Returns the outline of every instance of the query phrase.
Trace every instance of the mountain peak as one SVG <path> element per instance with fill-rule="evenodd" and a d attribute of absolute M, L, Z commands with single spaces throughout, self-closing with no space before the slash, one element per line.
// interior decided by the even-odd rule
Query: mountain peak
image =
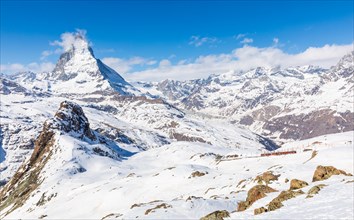
<path fill-rule="evenodd" d="M 351 77 L 353 76 L 354 68 L 354 51 L 351 51 L 351 52 L 342 57 L 339 61 L 336 66 L 332 67 L 330 70 L 330 74 L 332 74 L 332 78 L 338 79 L 337 78 L 337 77 L 341 77 L 346 78 Z"/>
<path fill-rule="evenodd" d="M 113 90 L 123 95 L 131 95 L 139 92 L 127 82 L 114 70 L 106 65 L 100 60 L 95 57 L 89 42 L 83 34 L 79 33 L 75 33 L 73 34 L 69 34 L 65 41 L 60 44 L 64 49 L 64 53 L 60 57 L 50 77 L 54 81 L 60 81 L 57 85 L 57 91 L 62 92 L 73 91 L 73 87 L 76 87 L 76 93 L 93 93 L 98 91 L 100 92 L 109 90 Z"/>
<path fill-rule="evenodd" d="M 94 57 L 93 51 L 91 47 L 90 48 L 90 44 L 86 38 L 82 34 L 78 33 L 76 33 L 74 37 L 74 40 L 69 50 L 71 50 L 75 53 L 85 54 L 90 55 L 93 57 Z"/>
<path fill-rule="evenodd" d="M 58 78 L 63 80 L 67 79 L 71 79 L 64 73 L 72 71 L 66 66 L 76 67 L 79 67 L 88 63 L 93 63 L 96 59 L 92 49 L 89 45 L 89 43 L 85 37 L 79 34 L 74 34 L 69 46 L 65 46 L 64 49 L 64 53 L 62 53 L 53 71 L 58 77 Z M 69 64 L 71 65 L 66 65 Z"/>

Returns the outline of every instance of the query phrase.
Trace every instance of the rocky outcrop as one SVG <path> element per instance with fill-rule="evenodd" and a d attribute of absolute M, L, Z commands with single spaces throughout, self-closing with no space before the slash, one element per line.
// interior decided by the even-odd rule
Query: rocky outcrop
<path fill-rule="evenodd" d="M 269 212 L 268 211 L 266 208 L 262 207 L 258 208 L 257 207 L 254 211 L 254 215 L 257 215 L 265 212 Z"/>
<path fill-rule="evenodd" d="M 177 131 L 171 130 L 169 136 L 171 139 L 175 139 L 177 141 L 182 141 L 195 142 L 206 143 L 210 144 L 212 143 L 208 142 L 202 138 L 200 137 L 191 136 L 180 133 L 175 132 Z"/>
<path fill-rule="evenodd" d="M 264 184 L 262 183 L 268 184 L 272 181 L 276 181 L 280 175 L 281 174 L 277 175 L 273 174 L 274 173 L 270 171 L 266 171 L 268 172 L 265 172 L 261 175 L 257 176 L 255 179 L 256 182 L 260 184 Z"/>
<path fill-rule="evenodd" d="M 294 198 L 299 195 L 304 194 L 304 192 L 300 190 L 296 191 L 290 190 L 286 190 L 288 191 L 283 191 L 267 205 L 267 208 L 263 207 L 258 208 L 254 210 L 254 214 L 257 215 L 262 213 L 265 212 L 273 211 L 282 207 L 283 206 L 282 202 L 290 199 Z"/>
<path fill-rule="evenodd" d="M 199 219 L 202 220 L 224 220 L 224 218 L 230 217 L 230 213 L 228 211 L 224 210 L 219 210 L 215 211 Z"/>
<path fill-rule="evenodd" d="M 299 189 L 305 187 L 309 185 L 307 182 L 300 180 L 296 179 L 292 179 L 290 183 L 290 190 L 294 190 Z"/>
<path fill-rule="evenodd" d="M 246 201 L 239 202 L 238 205 L 237 211 L 243 211 L 250 207 L 254 202 L 266 196 L 266 193 L 276 192 L 277 191 L 272 188 L 264 185 L 259 185 L 252 187 L 248 192 L 248 194 L 246 200 Z"/>
<path fill-rule="evenodd" d="M 321 166 L 321 165 L 316 168 L 316 169 L 313 176 L 313 180 L 312 181 L 314 182 L 328 179 L 329 178 L 333 175 L 341 175 L 352 176 L 352 174 L 348 173 L 347 173 L 344 171 L 336 168 L 332 166 Z"/>
<path fill-rule="evenodd" d="M 13 206 L 6 212 L 9 213 L 19 207 L 23 205 L 33 191 L 38 187 L 41 182 L 40 174 L 43 169 L 45 165 L 52 155 L 52 148 L 55 142 L 55 138 L 54 131 L 50 130 L 46 125 L 44 127 L 38 138 L 35 143 L 35 147 L 30 159 L 21 166 L 12 178 L 4 187 L 0 192 L 0 211 L 13 204 Z"/>
<path fill-rule="evenodd" d="M 193 172 L 189 178 L 200 177 L 205 175 L 209 173 L 207 172 L 203 173 L 205 172 L 196 171 L 194 172 Z"/>
<path fill-rule="evenodd" d="M 152 212 L 156 212 L 154 211 L 158 209 L 163 209 L 172 208 L 172 206 L 168 204 L 164 203 L 162 203 L 158 205 L 153 208 L 149 209 L 148 208 L 145 212 L 145 215 L 147 215 Z"/>
<path fill-rule="evenodd" d="M 268 211 L 273 211 L 283 206 L 282 202 L 290 199 L 294 198 L 299 195 L 304 194 L 304 192 L 300 190 L 299 191 L 295 191 L 289 190 L 287 191 L 283 191 L 275 198 L 268 204 Z"/>
<path fill-rule="evenodd" d="M 321 184 L 314 186 L 306 193 L 308 194 L 306 198 L 312 198 L 315 194 L 319 194 L 318 193 L 322 188 L 326 186 L 325 184 Z"/>
<path fill-rule="evenodd" d="M 13 206 L 5 213 L 6 214 L 23 205 L 33 191 L 40 185 L 43 180 L 41 173 L 47 163 L 55 152 L 55 147 L 56 135 L 59 133 L 66 133 L 77 138 L 95 140 L 96 137 L 89 127 L 89 123 L 80 106 L 72 102 L 65 101 L 60 104 L 60 107 L 53 119 L 49 119 L 45 122 L 42 130 L 35 142 L 33 152 L 29 160 L 24 163 L 18 170 L 9 182 L 4 187 L 0 192 L 0 211 L 11 205 Z"/>
<path fill-rule="evenodd" d="M 55 129 L 69 133 L 74 136 L 82 139 L 82 138 L 86 137 L 92 140 L 96 140 L 96 137 L 90 128 L 88 120 L 83 111 L 81 107 L 77 104 L 72 102 L 65 101 L 60 104 L 60 107 L 54 117 L 54 120 L 47 121 L 44 126 L 48 129 Z"/>

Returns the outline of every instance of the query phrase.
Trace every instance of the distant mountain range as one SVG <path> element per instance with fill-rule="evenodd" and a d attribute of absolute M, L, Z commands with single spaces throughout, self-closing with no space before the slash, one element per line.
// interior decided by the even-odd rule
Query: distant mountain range
<path fill-rule="evenodd" d="M 190 110 L 212 116 L 225 118 L 237 124 L 241 124 L 254 131 L 278 140 L 300 140 L 327 134 L 354 130 L 353 117 L 354 83 L 353 68 L 354 51 L 341 59 L 336 66 L 329 69 L 311 66 L 303 66 L 284 69 L 276 68 L 270 69 L 261 67 L 245 72 L 232 72 L 211 76 L 206 79 L 201 79 L 186 81 L 167 80 L 157 83 L 137 83 L 141 90 L 163 97 L 171 103 L 180 108 Z"/>

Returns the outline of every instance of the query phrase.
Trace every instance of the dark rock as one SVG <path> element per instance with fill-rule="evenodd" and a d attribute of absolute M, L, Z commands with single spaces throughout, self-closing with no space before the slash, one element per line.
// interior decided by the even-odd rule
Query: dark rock
<path fill-rule="evenodd" d="M 230 215 L 228 211 L 224 210 L 217 210 L 219 211 L 215 211 L 199 219 L 202 220 L 223 220 L 225 218 L 230 217 Z"/>
<path fill-rule="evenodd" d="M 48 129 L 56 129 L 61 130 L 68 133 L 72 133 L 75 136 L 82 138 L 86 137 L 92 140 L 96 140 L 96 137 L 92 131 L 91 131 L 89 122 L 82 109 L 78 104 L 69 101 L 65 101 L 60 104 L 59 109 L 55 115 L 54 120 L 50 120 L 45 123 L 45 127 Z"/>

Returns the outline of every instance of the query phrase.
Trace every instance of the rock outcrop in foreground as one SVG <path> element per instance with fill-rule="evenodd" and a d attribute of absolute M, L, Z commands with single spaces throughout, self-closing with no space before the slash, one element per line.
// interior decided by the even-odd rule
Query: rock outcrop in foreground
<path fill-rule="evenodd" d="M 66 133 L 76 138 L 88 140 L 96 140 L 96 136 L 90 129 L 88 120 L 80 106 L 72 102 L 65 101 L 60 104 L 60 107 L 53 119 L 49 119 L 43 124 L 43 129 L 35 142 L 34 150 L 29 160 L 24 163 L 18 170 L 13 177 L 4 187 L 0 192 L 0 211 L 11 205 L 14 205 L 6 212 L 8 213 L 23 205 L 33 191 L 40 185 L 43 180 L 41 173 L 50 158 L 56 151 L 56 137 L 62 133 Z"/>
<path fill-rule="evenodd" d="M 317 167 L 313 176 L 313 182 L 324 180 L 329 178 L 333 175 L 341 175 L 352 176 L 352 174 L 348 173 L 347 173 L 344 171 L 336 168 L 332 166 L 321 166 L 321 165 Z"/>

